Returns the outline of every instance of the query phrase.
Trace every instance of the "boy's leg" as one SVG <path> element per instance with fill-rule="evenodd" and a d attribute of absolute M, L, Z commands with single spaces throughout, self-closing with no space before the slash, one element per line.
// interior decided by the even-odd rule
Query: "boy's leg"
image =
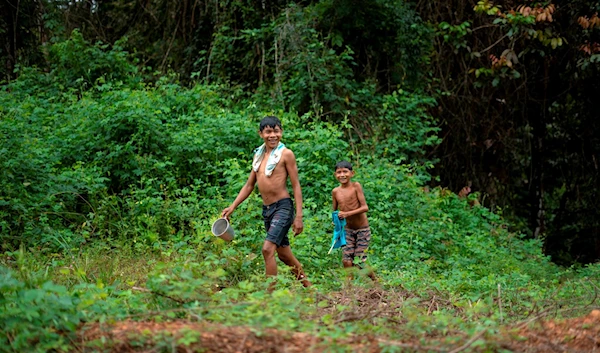
<path fill-rule="evenodd" d="M 377 281 L 377 278 L 374 272 L 371 267 L 368 268 L 368 272 L 367 274 L 371 280 L 376 281 Z"/>
<path fill-rule="evenodd" d="M 361 262 L 365 262 L 367 258 L 366 252 L 368 248 L 370 241 L 371 235 L 370 228 L 364 228 L 355 231 L 356 242 L 355 255 Z"/>
<path fill-rule="evenodd" d="M 356 247 L 357 243 L 356 232 L 350 229 L 346 229 L 346 244 L 343 249 L 342 261 L 344 268 L 349 268 L 353 266 L 353 262 L 355 255 Z"/>
<path fill-rule="evenodd" d="M 287 265 L 291 267 L 293 272 L 297 279 L 302 281 L 302 283 L 306 288 L 312 284 L 307 280 L 302 268 L 301 264 L 299 262 L 295 257 L 292 252 L 290 246 L 283 246 L 276 249 L 279 259 Z"/>
<path fill-rule="evenodd" d="M 347 280 L 353 280 L 353 272 L 352 270 L 356 247 L 356 235 L 354 230 L 346 228 L 345 230 L 346 234 L 346 244 L 343 248 L 342 259 L 343 266 L 347 273 Z"/>
<path fill-rule="evenodd" d="M 356 258 L 360 259 L 359 268 L 363 269 L 366 264 L 367 256 L 366 252 L 368 248 L 370 241 L 371 237 L 371 233 L 370 228 L 365 228 L 356 231 L 356 245 L 355 254 Z M 372 280 L 376 280 L 376 276 L 372 270 L 368 265 L 367 267 L 368 275 Z"/>

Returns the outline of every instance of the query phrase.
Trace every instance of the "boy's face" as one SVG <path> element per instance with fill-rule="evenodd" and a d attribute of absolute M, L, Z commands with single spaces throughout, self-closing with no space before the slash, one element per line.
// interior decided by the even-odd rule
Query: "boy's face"
<path fill-rule="evenodd" d="M 283 130 L 280 126 L 271 127 L 267 126 L 262 131 L 258 131 L 260 136 L 264 141 L 267 147 L 272 148 L 276 148 L 282 137 Z"/>
<path fill-rule="evenodd" d="M 347 168 L 337 168 L 334 174 L 336 178 L 342 185 L 348 183 L 354 175 L 354 171 Z"/>

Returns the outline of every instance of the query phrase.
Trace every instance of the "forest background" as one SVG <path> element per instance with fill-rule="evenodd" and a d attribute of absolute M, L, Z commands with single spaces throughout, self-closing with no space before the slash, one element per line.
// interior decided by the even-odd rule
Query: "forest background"
<path fill-rule="evenodd" d="M 126 317 L 134 312 L 181 305 L 207 311 L 201 298 L 220 303 L 212 294 L 214 287 L 237 288 L 224 298 L 250 301 L 261 271 L 259 200 L 256 194 L 235 213 L 234 224 L 241 234 L 230 247 L 212 239 L 209 226 L 245 182 L 251 150 L 260 142 L 255 131 L 259 118 L 270 113 L 283 118 L 285 141 L 297 154 L 305 200 L 306 235 L 294 243 L 309 273 L 326 289 L 340 289 L 339 272 L 319 270 L 339 267 L 337 259 L 328 255 L 330 191 L 335 185 L 331 167 L 341 158 L 352 160 L 366 192 L 374 235 L 373 264 L 388 287 L 426 294 L 434 289 L 451 304 L 450 317 L 472 316 L 463 303 L 491 299 L 486 317 L 503 324 L 511 310 L 517 319 L 529 316 L 541 302 L 562 305 L 595 292 L 598 287 L 583 280 L 597 277 L 600 254 L 600 178 L 598 167 L 600 129 L 594 104 L 600 90 L 600 2 L 579 0 L 566 2 L 414 1 L 387 0 L 259 1 L 78 1 L 0 1 L 0 131 L 0 216 L 5 316 L 10 348 L 32 345 L 31 337 L 43 332 L 40 346 L 69 344 L 53 327 L 73 332 L 79 322 L 104 317 Z M 43 309 L 47 291 L 70 299 L 59 308 Z M 344 307 L 318 322 L 327 326 L 346 314 Z M 92 286 L 97 297 L 85 298 L 80 286 Z M 58 325 L 53 310 L 70 313 Z M 259 321 L 249 313 L 238 320 L 252 324 Z M 497 306 L 501 286 L 508 293 L 503 304 Z M 230 313 L 211 320 L 228 323 Z M 123 300 L 130 301 L 126 309 L 114 309 Z M 143 285 L 147 292 L 130 291 Z"/>

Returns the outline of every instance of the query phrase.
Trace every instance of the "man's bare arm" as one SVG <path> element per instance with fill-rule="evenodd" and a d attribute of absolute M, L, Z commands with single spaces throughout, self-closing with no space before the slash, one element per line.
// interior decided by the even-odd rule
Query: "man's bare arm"
<path fill-rule="evenodd" d="M 230 206 L 226 208 L 222 211 L 221 217 L 228 218 L 232 214 L 236 207 L 244 201 L 252 192 L 256 183 L 257 178 L 255 170 L 251 170 L 249 177 L 245 184 L 241 189 L 236 198 Z"/>
<path fill-rule="evenodd" d="M 298 171 L 296 160 L 294 153 L 290 150 L 286 148 L 285 155 L 285 164 L 286 168 L 292 187 L 296 209 L 296 214 L 293 225 L 293 229 L 296 236 L 303 231 L 303 221 L 302 223 L 303 213 L 302 209 L 303 207 L 303 201 L 301 188 L 299 180 Z"/>

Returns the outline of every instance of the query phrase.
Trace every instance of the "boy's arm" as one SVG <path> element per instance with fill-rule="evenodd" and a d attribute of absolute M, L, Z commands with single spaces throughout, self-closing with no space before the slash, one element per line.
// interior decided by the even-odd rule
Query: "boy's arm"
<path fill-rule="evenodd" d="M 293 224 L 293 230 L 295 235 L 300 234 L 303 230 L 303 220 L 302 222 L 303 214 L 302 208 L 303 206 L 303 201 L 301 188 L 298 175 L 298 170 L 296 161 L 295 156 L 291 150 L 286 149 L 286 155 L 285 164 L 288 175 L 289 176 L 293 192 L 296 208 L 296 215 Z"/>
<path fill-rule="evenodd" d="M 338 208 L 338 203 L 336 197 L 336 190 L 335 188 L 332 192 L 332 201 L 333 211 L 336 211 Z"/>
<path fill-rule="evenodd" d="M 228 219 L 238 205 L 242 203 L 252 192 L 254 189 L 255 184 L 257 179 L 255 171 L 251 169 L 251 172 L 245 184 L 241 189 L 236 198 L 230 206 L 226 208 L 222 211 L 221 217 Z"/>
<path fill-rule="evenodd" d="M 368 212 L 369 209 L 367 204 L 366 201 L 362 187 L 359 182 L 355 182 L 354 185 L 355 190 L 358 201 L 360 206 L 356 209 L 350 211 L 344 212 L 340 212 L 339 215 L 340 218 L 345 218 L 353 216 L 359 214 Z"/>

